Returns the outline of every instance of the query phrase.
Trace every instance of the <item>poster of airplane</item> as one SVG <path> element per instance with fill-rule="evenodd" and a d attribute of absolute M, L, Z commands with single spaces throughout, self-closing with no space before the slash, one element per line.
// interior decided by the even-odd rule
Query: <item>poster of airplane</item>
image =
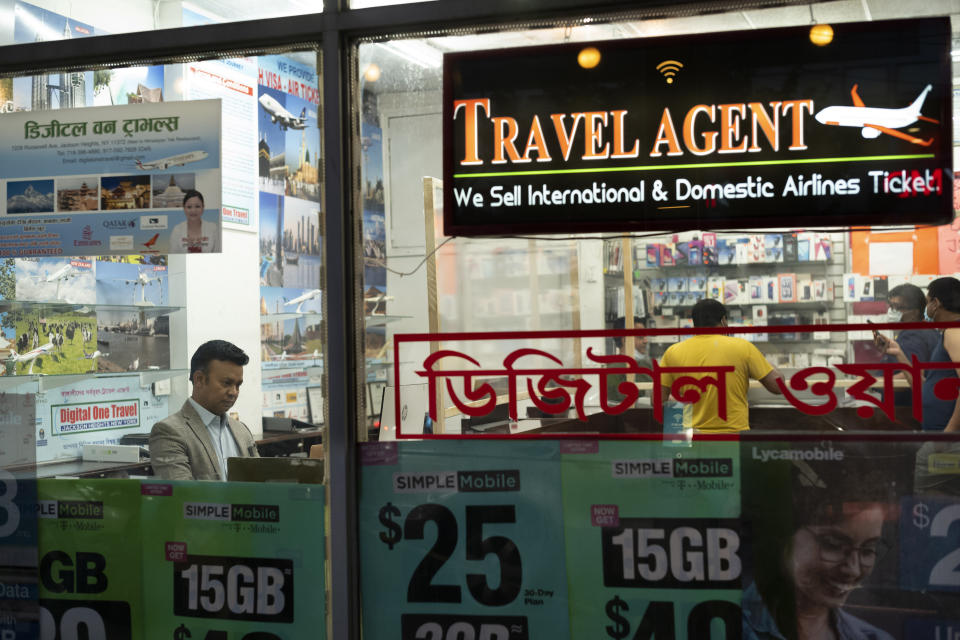
<path fill-rule="evenodd" d="M 169 304 L 167 266 L 147 264 L 141 265 L 118 262 L 98 262 L 96 268 L 96 298 L 99 304 L 145 306 L 157 306 Z"/>
<path fill-rule="evenodd" d="M 42 258 L 17 260 L 15 269 L 16 295 L 17 300 L 87 304 L 96 304 L 95 273 L 93 262 L 89 259 L 79 258 Z"/>

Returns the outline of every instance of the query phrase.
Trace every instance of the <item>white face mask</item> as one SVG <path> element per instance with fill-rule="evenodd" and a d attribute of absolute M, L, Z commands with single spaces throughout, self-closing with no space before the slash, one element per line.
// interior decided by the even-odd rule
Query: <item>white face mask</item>
<path fill-rule="evenodd" d="M 902 315 L 903 315 L 902 311 L 890 308 L 887 313 L 887 320 L 890 322 L 900 322 L 902 319 Z"/>

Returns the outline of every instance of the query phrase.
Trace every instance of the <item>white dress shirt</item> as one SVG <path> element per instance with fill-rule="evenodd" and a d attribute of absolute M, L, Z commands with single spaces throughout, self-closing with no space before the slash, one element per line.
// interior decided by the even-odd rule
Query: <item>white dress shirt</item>
<path fill-rule="evenodd" d="M 241 456 L 238 445 L 228 426 L 226 415 L 216 415 L 204 408 L 191 397 L 189 401 L 209 430 L 210 435 L 221 471 L 221 479 L 227 480 L 227 458 Z"/>

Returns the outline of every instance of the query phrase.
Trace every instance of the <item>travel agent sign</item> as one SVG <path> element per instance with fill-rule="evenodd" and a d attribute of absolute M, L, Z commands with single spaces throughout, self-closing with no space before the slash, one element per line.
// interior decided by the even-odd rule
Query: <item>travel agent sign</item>
<path fill-rule="evenodd" d="M 808 27 L 663 38 L 655 38 L 446 54 L 444 60 L 444 210 L 446 235 L 478 235 L 615 230 L 669 230 L 703 228 L 838 225 L 947 222 L 952 214 L 950 28 L 947 18 L 834 25 L 830 43 L 815 46 Z M 588 59 L 600 60 L 592 69 L 579 66 L 577 58 Z"/>

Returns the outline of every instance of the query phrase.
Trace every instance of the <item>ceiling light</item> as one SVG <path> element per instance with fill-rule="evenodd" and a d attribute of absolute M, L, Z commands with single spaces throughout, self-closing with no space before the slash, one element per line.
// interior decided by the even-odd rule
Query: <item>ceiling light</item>
<path fill-rule="evenodd" d="M 381 75 L 381 71 L 379 66 L 374 63 L 369 63 L 366 67 L 363 73 L 363 76 L 365 80 L 372 83 L 378 81 Z"/>
<path fill-rule="evenodd" d="M 809 37 L 812 43 L 818 46 L 824 46 L 832 42 L 834 35 L 832 27 L 828 24 L 816 24 L 811 27 Z"/>
<path fill-rule="evenodd" d="M 582 68 L 591 69 L 595 67 L 599 64 L 601 57 L 600 51 L 594 47 L 586 47 L 579 52 L 577 59 L 578 63 Z"/>

